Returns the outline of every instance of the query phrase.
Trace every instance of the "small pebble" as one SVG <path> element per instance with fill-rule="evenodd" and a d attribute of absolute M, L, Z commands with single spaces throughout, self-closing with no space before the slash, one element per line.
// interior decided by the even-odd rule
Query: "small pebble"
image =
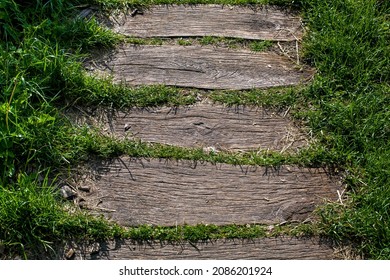
<path fill-rule="evenodd" d="M 203 147 L 203 152 L 211 154 L 209 153 L 218 153 L 218 151 L 215 147 L 209 146 L 211 147 Z"/>
<path fill-rule="evenodd" d="M 61 193 L 64 199 L 70 199 L 77 195 L 77 191 L 76 193 L 71 187 L 67 185 L 63 185 L 60 190 Z"/>
<path fill-rule="evenodd" d="M 90 192 L 90 186 L 79 186 L 78 189 L 85 192 Z"/>
<path fill-rule="evenodd" d="M 127 122 L 124 126 L 124 130 L 125 132 L 129 130 L 131 127 L 132 126 L 128 123 Z"/>
<path fill-rule="evenodd" d="M 66 252 L 65 257 L 68 261 L 69 260 L 73 258 L 74 258 L 75 254 L 75 251 L 71 248 Z"/>
<path fill-rule="evenodd" d="M 81 200 L 78 204 L 81 209 L 88 209 L 88 205 L 86 201 L 84 199 L 82 202 Z"/>
<path fill-rule="evenodd" d="M 90 18 L 95 14 L 95 10 L 92 8 L 85 8 L 87 9 L 83 9 L 79 14 L 79 18 L 85 18 L 89 19 Z"/>
<path fill-rule="evenodd" d="M 273 225 L 269 225 L 267 228 L 268 231 L 271 232 L 272 232 L 275 227 Z"/>
<path fill-rule="evenodd" d="M 131 17 L 135 17 L 137 15 L 143 15 L 143 11 L 137 10 L 139 9 L 134 9 L 131 13 Z"/>

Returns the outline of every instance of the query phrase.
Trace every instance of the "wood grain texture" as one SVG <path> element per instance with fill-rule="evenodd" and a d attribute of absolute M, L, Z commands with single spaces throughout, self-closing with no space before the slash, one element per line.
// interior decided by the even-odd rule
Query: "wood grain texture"
<path fill-rule="evenodd" d="M 304 134 L 287 118 L 273 111 L 263 109 L 240 106 L 228 107 L 204 101 L 191 106 L 174 108 L 168 107 L 141 109 L 132 109 L 124 111 L 98 110 L 84 118 L 79 114 L 75 121 L 80 124 L 87 123 L 99 127 L 120 139 L 139 139 L 144 142 L 160 143 L 184 147 L 212 149 L 214 151 L 246 151 L 259 149 L 281 151 L 294 151 L 308 144 Z"/>
<path fill-rule="evenodd" d="M 254 53 L 247 50 L 235 50 L 223 48 L 192 46 L 165 45 L 159 46 L 138 46 L 126 45 L 118 48 L 115 52 L 98 59 L 98 61 L 89 63 L 88 69 L 94 69 L 94 65 L 98 66 L 96 73 L 102 72 L 113 76 L 115 82 L 122 82 L 128 85 L 147 85 L 162 84 L 173 86 L 207 89 L 245 89 L 295 85 L 303 83 L 312 77 L 312 70 L 302 70 L 295 68 L 295 64 L 287 58 L 273 53 Z"/>
<path fill-rule="evenodd" d="M 123 260 L 132 259 L 155 260 L 167 260 L 171 259 L 188 260 L 200 260 L 204 259 L 227 260 L 301 260 L 324 260 L 335 259 L 331 242 L 314 237 L 310 238 L 280 237 L 275 238 L 260 238 L 248 240 L 232 239 L 225 240 L 223 239 L 204 242 L 190 243 L 186 241 L 179 243 L 156 242 L 152 241 L 140 243 L 131 240 L 106 242 L 82 249 L 78 249 L 77 259 Z"/>
<path fill-rule="evenodd" d="M 301 19 L 299 17 L 273 7 L 267 7 L 252 9 L 247 7 L 212 5 L 205 5 L 189 6 L 175 5 L 173 6 L 155 6 L 151 9 L 132 17 L 130 13 L 120 15 L 112 18 L 113 28 L 116 32 L 130 36 L 145 37 L 180 37 L 203 36 L 216 36 L 237 38 L 252 39 L 286 41 L 290 41 L 298 39 L 302 37 Z"/>
<path fill-rule="evenodd" d="M 248 166 L 235 166 L 224 164 L 215 165 L 208 163 L 152 159 L 134 159 L 123 157 L 104 163 L 97 163 L 92 167 L 95 175 L 93 182 L 94 196 L 99 198 L 99 207 L 108 211 L 105 216 L 123 225 L 130 226 L 145 224 L 172 226 L 178 224 L 214 224 L 218 225 L 231 224 L 246 224 L 251 223 L 272 224 L 288 221 L 302 221 L 309 217 L 317 204 L 323 203 L 324 199 L 336 200 L 339 187 L 338 177 L 331 177 L 322 169 L 299 168 L 294 166 L 282 166 L 276 169 L 271 168 Z"/>

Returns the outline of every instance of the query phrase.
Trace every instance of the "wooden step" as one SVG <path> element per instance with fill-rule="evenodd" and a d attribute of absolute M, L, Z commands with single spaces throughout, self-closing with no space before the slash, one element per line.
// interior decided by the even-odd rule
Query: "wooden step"
<path fill-rule="evenodd" d="M 181 46 L 173 45 L 151 46 L 144 45 L 140 46 L 125 45 L 105 57 L 91 61 L 85 66 L 91 70 L 104 71 L 103 73 L 112 75 L 115 82 L 122 82 L 128 85 L 148 85 L 163 84 L 171 86 L 187 87 L 205 89 L 246 89 L 296 85 L 308 81 L 312 76 L 311 70 L 297 68 L 294 63 L 287 58 L 273 53 L 254 53 L 247 50 L 234 50 L 230 49 L 196 46 Z"/>
<path fill-rule="evenodd" d="M 302 221 L 309 218 L 316 205 L 322 203 L 326 200 L 334 200 L 338 199 L 337 192 L 340 188 L 339 177 L 331 177 L 324 169 L 302 168 L 294 166 L 282 166 L 278 168 L 272 168 L 249 166 L 234 166 L 226 164 L 214 164 L 180 160 L 180 161 L 161 159 L 134 159 L 126 157 L 122 157 L 108 162 L 98 162 L 91 164 L 90 168 L 93 176 L 90 183 L 94 192 L 85 198 L 90 208 L 98 211 L 102 209 L 106 216 L 122 225 L 133 226 L 145 224 L 169 226 L 180 224 L 214 224 L 218 225 L 235 224 L 273 224 L 288 221 Z"/>
<path fill-rule="evenodd" d="M 92 246 L 76 249 L 77 253 L 75 255 L 77 259 L 127 260 L 143 259 L 144 260 L 167 260 L 171 259 L 186 260 L 203 260 L 211 259 L 218 260 L 300 260 L 326 260 L 338 258 L 333 253 L 332 243 L 327 240 L 316 238 L 276 237 L 278 238 L 259 238 L 247 240 L 233 239 L 224 239 L 201 242 L 191 243 L 187 241 L 179 242 L 160 242 L 150 241 L 142 243 L 130 240 L 106 242 Z"/>
<path fill-rule="evenodd" d="M 100 127 L 104 131 L 121 139 L 139 139 L 145 142 L 159 143 L 184 147 L 197 148 L 201 147 L 211 151 L 244 151 L 255 150 L 294 151 L 306 145 L 308 141 L 303 133 L 285 116 L 285 112 L 279 114 L 274 111 L 244 106 L 228 107 L 204 101 L 190 106 L 174 108 L 168 107 L 139 109 L 135 108 L 121 111 L 103 110 L 95 110 L 92 114 L 81 116 L 79 109 L 72 113 L 68 112 L 77 123 L 82 124 L 87 123 L 96 127 Z"/>
<path fill-rule="evenodd" d="M 296 40 L 302 37 L 303 32 L 300 18 L 296 15 L 287 12 L 273 7 L 261 7 L 253 8 L 238 6 L 208 5 L 185 6 L 179 5 L 171 6 L 155 6 L 151 9 L 142 11 L 142 14 L 132 11 L 112 18 L 113 28 L 116 32 L 130 36 L 145 37 L 182 37 L 205 36 L 214 36 L 238 38 L 283 41 L 289 41 Z"/>

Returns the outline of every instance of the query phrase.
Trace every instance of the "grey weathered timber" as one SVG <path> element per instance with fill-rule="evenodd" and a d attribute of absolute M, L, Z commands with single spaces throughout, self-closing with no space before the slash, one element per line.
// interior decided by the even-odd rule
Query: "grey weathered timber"
<path fill-rule="evenodd" d="M 263 88 L 301 84 L 311 78 L 312 71 L 296 68 L 294 63 L 287 58 L 273 53 L 254 53 L 247 50 L 236 50 L 221 48 L 194 46 L 178 46 L 174 45 L 152 46 L 139 46 L 125 45 L 115 51 L 99 61 L 91 63 L 90 67 L 97 65 L 107 73 L 112 74 L 115 82 L 123 82 L 128 85 L 145 85 L 162 84 L 173 86 L 188 87 L 206 89 L 240 89 Z"/>
<path fill-rule="evenodd" d="M 161 159 L 132 159 L 125 156 L 106 163 L 96 163 L 93 168 L 96 177 L 93 181 L 94 195 L 86 199 L 92 201 L 97 197 L 99 202 L 97 210 L 102 209 L 106 216 L 122 225 L 129 226 L 144 224 L 172 226 L 178 224 L 247 224 L 254 223 L 271 224 L 289 221 L 302 221 L 308 218 L 317 205 L 323 203 L 325 199 L 336 200 L 340 185 L 337 177 L 331 177 L 322 169 L 299 168 L 295 166 L 282 166 L 278 168 L 247 166 L 236 166 L 225 164 L 215 164 L 180 160 L 180 161 Z"/>
<path fill-rule="evenodd" d="M 149 10 L 143 11 L 143 14 L 137 14 L 133 16 L 129 13 L 112 18 L 113 28 L 116 32 L 130 36 L 145 37 L 182 37 L 205 36 L 215 36 L 239 38 L 252 39 L 286 41 L 297 40 L 302 37 L 301 19 L 297 15 L 293 15 L 273 7 L 265 7 L 253 9 L 247 7 L 212 5 L 205 5 L 189 6 L 176 5 L 172 6 L 155 6 Z"/>
<path fill-rule="evenodd" d="M 229 108 L 222 105 L 214 104 L 205 101 L 191 106 L 175 108 L 167 107 L 140 109 L 135 108 L 130 110 L 113 112 L 109 110 L 95 113 L 90 119 L 91 123 L 97 126 L 102 126 L 118 138 L 125 139 L 139 139 L 144 142 L 160 143 L 184 147 L 201 148 L 211 151 L 244 151 L 261 149 L 265 150 L 292 151 L 307 144 L 304 134 L 288 118 L 269 110 L 239 106 Z M 79 121 L 84 124 L 89 120 Z"/>
<path fill-rule="evenodd" d="M 96 259 L 111 260 L 142 259 L 146 260 L 167 259 L 191 259 L 195 260 L 199 259 L 234 260 L 266 259 L 285 260 L 323 260 L 337 258 L 333 253 L 332 244 L 327 240 L 323 240 L 314 237 L 310 238 L 280 237 L 275 238 L 259 238 L 248 240 L 234 239 L 223 239 L 204 242 L 189 243 L 188 241 L 170 243 L 166 242 L 157 242 L 151 241 L 142 243 L 130 240 L 120 241 L 114 241 L 98 244 L 80 250 L 76 253 L 77 259 Z"/>

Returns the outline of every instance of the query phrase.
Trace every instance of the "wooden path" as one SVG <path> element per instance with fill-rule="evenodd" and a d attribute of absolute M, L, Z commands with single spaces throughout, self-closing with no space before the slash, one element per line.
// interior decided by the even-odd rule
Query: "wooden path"
<path fill-rule="evenodd" d="M 79 183 L 89 186 L 89 193 L 80 193 L 86 208 L 124 226 L 135 226 L 145 224 L 164 226 L 207 224 L 226 225 L 264 224 L 271 225 L 288 222 L 314 221 L 313 211 L 319 204 L 338 200 L 342 185 L 341 178 L 330 174 L 324 169 L 290 166 L 271 167 L 247 166 L 152 158 L 131 158 L 124 155 L 104 162 L 90 162 L 86 167 L 91 177 Z M 124 44 L 111 53 L 89 60 L 86 67 L 94 72 L 112 75 L 115 82 L 130 86 L 160 84 L 209 90 L 218 89 L 245 89 L 297 85 L 308 82 L 313 75 L 313 71 L 284 55 L 269 51 L 258 53 L 240 49 L 230 49 L 212 46 L 146 45 L 137 46 Z M 213 104 L 204 99 L 191 106 L 174 108 L 124 108 L 120 111 L 111 111 L 98 117 L 90 116 L 84 121 L 101 129 L 102 133 L 108 134 L 124 141 L 136 139 L 143 141 L 185 147 L 197 147 L 217 153 L 221 150 L 228 152 L 249 151 L 258 149 L 294 152 L 308 144 L 304 132 L 293 125 L 287 113 L 283 115 L 261 108 L 238 107 L 229 109 L 220 104 Z M 303 34 L 300 17 L 274 8 L 266 7 L 255 9 L 214 5 L 177 6 L 155 6 L 150 9 L 112 18 L 113 31 L 129 36 L 154 38 L 214 36 L 281 41 L 295 41 L 298 47 Z M 184 240 L 179 243 L 152 241 L 141 244 L 131 240 L 104 242 L 91 251 L 78 249 L 77 258 L 85 259 L 334 259 L 332 244 L 314 236 L 306 239 L 287 237 L 258 238 L 251 240 L 211 240 L 194 244 Z"/>

